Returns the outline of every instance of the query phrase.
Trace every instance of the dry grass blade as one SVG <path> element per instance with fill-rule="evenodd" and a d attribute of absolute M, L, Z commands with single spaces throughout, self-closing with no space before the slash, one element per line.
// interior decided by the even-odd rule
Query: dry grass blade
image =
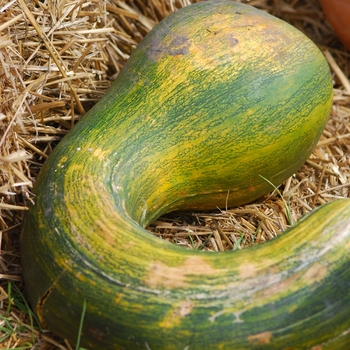
<path fill-rule="evenodd" d="M 170 13 L 195 1 L 183 0 L 95 0 L 87 2 L 78 0 L 52 1 L 11 0 L 0 2 L 0 209 L 0 326 L 7 332 L 0 342 L 1 346 L 6 348 L 71 349 L 70 345 L 56 338 L 50 332 L 41 332 L 20 295 L 11 288 L 13 282 L 23 290 L 19 257 L 19 230 L 27 201 L 32 200 L 31 187 L 44 161 L 58 142 L 94 103 L 100 99 L 122 67 L 135 47 L 155 24 Z M 248 3 L 284 19 L 308 35 L 324 52 L 332 71 L 334 82 L 334 101 L 330 119 L 316 148 L 305 165 L 279 188 L 284 202 L 276 191 L 254 203 L 240 207 L 203 213 L 174 213 L 163 216 L 147 229 L 159 237 L 190 249 L 214 251 L 239 249 L 271 239 L 289 227 L 286 202 L 294 222 L 321 204 L 338 198 L 349 197 L 350 185 L 350 53 L 344 49 L 326 21 L 317 0 L 253 0 Z"/>
<path fill-rule="evenodd" d="M 349 80 L 345 74 L 343 72 L 341 68 L 340 68 L 335 60 L 329 50 L 325 50 L 324 53 L 325 56 L 328 62 L 332 69 L 339 79 L 345 89 L 346 93 L 349 93 L 350 95 L 350 84 Z"/>

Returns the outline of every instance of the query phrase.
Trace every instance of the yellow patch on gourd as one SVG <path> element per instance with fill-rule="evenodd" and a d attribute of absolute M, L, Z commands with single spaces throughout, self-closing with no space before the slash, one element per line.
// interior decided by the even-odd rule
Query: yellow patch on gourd
<path fill-rule="evenodd" d="M 164 318 L 158 325 L 162 328 L 171 328 L 176 326 L 180 324 L 181 320 L 181 319 L 190 314 L 193 308 L 193 302 L 190 300 L 183 300 L 183 301 L 177 304 L 175 304 L 174 308 L 173 308 L 167 312 Z"/>
<path fill-rule="evenodd" d="M 115 303 L 117 304 L 120 303 L 120 302 L 124 296 L 124 294 L 122 293 L 118 293 L 118 294 L 115 299 Z"/>
<path fill-rule="evenodd" d="M 64 163 L 69 159 L 67 158 L 69 157 L 65 156 L 61 158 L 57 164 L 57 167 L 60 168 L 64 167 Z"/>
<path fill-rule="evenodd" d="M 101 160 L 104 160 L 106 157 L 106 153 L 107 153 L 105 149 L 99 148 L 97 148 L 92 150 L 92 155 L 96 157 Z"/>

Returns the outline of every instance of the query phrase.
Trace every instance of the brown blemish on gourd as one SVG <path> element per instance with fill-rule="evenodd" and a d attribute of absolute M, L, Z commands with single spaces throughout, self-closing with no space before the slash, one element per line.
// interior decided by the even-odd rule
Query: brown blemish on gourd
<path fill-rule="evenodd" d="M 183 318 L 191 313 L 193 308 L 193 303 L 192 301 L 187 299 L 175 305 L 172 309 L 167 312 L 164 318 L 160 323 L 159 326 L 162 328 L 171 328 L 179 324 L 182 318 Z"/>
<path fill-rule="evenodd" d="M 312 264 L 308 269 L 300 271 L 291 275 L 291 276 L 265 289 L 264 290 L 259 297 L 265 297 L 285 292 L 291 288 L 293 289 L 298 288 L 299 282 L 309 284 L 313 284 L 321 281 L 328 273 L 327 267 L 323 265 L 318 262 Z"/>
<path fill-rule="evenodd" d="M 107 336 L 108 338 L 108 334 L 102 330 L 103 329 L 96 327 L 90 327 L 87 329 L 87 333 L 91 336 L 96 340 L 102 342 Z M 117 348 L 115 349 L 119 349 L 121 348 Z"/>
<path fill-rule="evenodd" d="M 254 345 L 265 345 L 270 344 L 272 336 L 272 333 L 268 331 L 253 335 L 247 337 L 248 342 Z"/>
<path fill-rule="evenodd" d="M 201 257 L 190 257 L 180 266 L 168 266 L 161 262 L 153 262 L 150 267 L 148 276 L 147 277 L 146 284 L 152 287 L 160 287 L 173 288 L 186 287 L 188 284 L 187 277 L 203 275 L 205 276 L 212 275 L 216 275 L 219 271 L 215 269 Z"/>
<path fill-rule="evenodd" d="M 240 278 L 244 279 L 246 278 L 250 278 L 255 276 L 257 271 L 256 270 L 256 266 L 253 264 L 248 263 L 246 264 L 242 264 L 239 269 L 239 274 Z"/>
<path fill-rule="evenodd" d="M 290 286 L 294 283 L 301 277 L 302 273 L 303 272 L 298 272 L 300 273 L 296 273 L 285 279 L 280 281 L 280 282 L 274 284 L 267 288 L 263 290 L 261 294 L 259 292 L 259 298 L 262 298 L 270 296 L 276 294 L 282 293 L 288 290 Z"/>
<path fill-rule="evenodd" d="M 307 269 L 303 276 L 303 278 L 304 280 L 309 282 L 310 283 L 320 282 L 328 273 L 328 271 L 327 267 L 323 265 L 318 262 L 316 262 Z"/>

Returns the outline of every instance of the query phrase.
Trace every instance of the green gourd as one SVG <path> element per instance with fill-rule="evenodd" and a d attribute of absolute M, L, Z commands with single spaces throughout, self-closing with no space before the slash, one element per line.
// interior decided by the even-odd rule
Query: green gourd
<path fill-rule="evenodd" d="M 81 346 L 90 349 L 188 349 L 305 349 L 319 345 L 324 349 L 339 349 L 350 340 L 349 247 L 350 204 L 348 200 L 340 200 L 324 206 L 298 223 L 286 233 L 268 243 L 244 250 L 217 254 L 184 249 L 156 238 L 144 230 L 148 224 L 164 213 L 181 209 L 201 210 L 249 203 L 272 190 L 269 181 L 277 186 L 300 168 L 315 147 L 328 118 L 332 102 L 332 80 L 328 66 L 320 50 L 299 31 L 284 22 L 250 6 L 230 1 L 207 1 L 188 6 L 172 14 L 156 26 L 137 47 L 107 93 L 62 140 L 49 157 L 35 183 L 35 197 L 23 225 L 21 251 L 24 278 L 30 303 L 42 324 L 74 344 L 77 338 L 84 301 L 86 309 L 81 336 Z"/>

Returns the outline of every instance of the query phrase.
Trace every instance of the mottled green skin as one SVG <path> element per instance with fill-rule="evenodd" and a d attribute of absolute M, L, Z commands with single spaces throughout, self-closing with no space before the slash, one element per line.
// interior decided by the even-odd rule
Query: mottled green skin
<path fill-rule="evenodd" d="M 349 329 L 349 278 L 348 259 L 350 202 L 345 200 L 324 207 L 298 224 L 287 234 L 264 245 L 247 250 L 222 254 L 202 253 L 183 249 L 151 236 L 143 227 L 163 213 L 178 209 L 201 209 L 230 206 L 249 202 L 272 190 L 260 174 L 277 185 L 290 176 L 303 164 L 316 144 L 328 117 L 332 99 L 331 77 L 326 61 L 315 45 L 289 25 L 251 7 L 231 2 L 207 2 L 190 6 L 170 16 L 153 30 L 136 49 L 107 94 L 59 144 L 44 166 L 35 184 L 35 204 L 30 209 L 23 226 L 21 256 L 25 281 L 30 302 L 43 324 L 75 343 L 84 298 L 87 303 L 81 345 L 90 349 L 148 349 L 300 349 L 334 341 L 333 345 L 348 342 L 349 336 L 341 334 Z"/>

